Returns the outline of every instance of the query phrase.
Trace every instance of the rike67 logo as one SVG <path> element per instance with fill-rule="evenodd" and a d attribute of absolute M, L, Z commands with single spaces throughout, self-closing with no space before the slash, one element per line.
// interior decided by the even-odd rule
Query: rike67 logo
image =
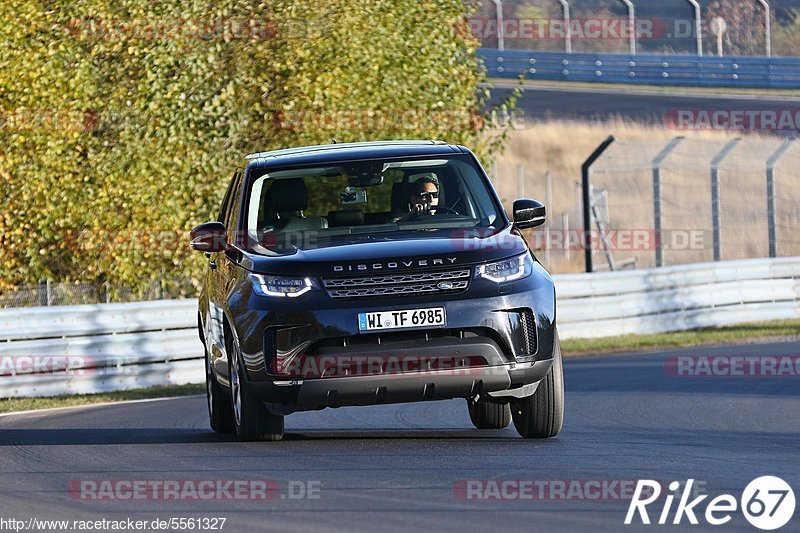
<path fill-rule="evenodd" d="M 729 494 L 718 495 L 706 503 L 705 511 L 701 513 L 701 504 L 710 496 L 700 495 L 691 500 L 694 480 L 690 479 L 684 484 L 681 492 L 681 482 L 674 481 L 668 485 L 669 492 L 663 500 L 663 505 L 657 519 L 657 524 L 662 525 L 669 523 L 676 525 L 682 524 L 684 519 L 693 525 L 699 524 L 698 515 L 710 525 L 724 525 L 732 520 L 732 514 L 740 510 L 748 522 L 758 529 L 768 531 L 776 530 L 784 526 L 792 519 L 795 509 L 795 495 L 790 485 L 780 478 L 772 476 L 762 476 L 750 482 L 744 490 L 740 500 Z M 637 515 L 642 524 L 652 524 L 647 507 L 658 501 L 657 505 L 661 505 L 662 485 L 656 480 L 639 480 L 625 519 L 626 526 L 632 524 Z M 677 496 L 678 502 L 673 513 L 672 508 Z"/>

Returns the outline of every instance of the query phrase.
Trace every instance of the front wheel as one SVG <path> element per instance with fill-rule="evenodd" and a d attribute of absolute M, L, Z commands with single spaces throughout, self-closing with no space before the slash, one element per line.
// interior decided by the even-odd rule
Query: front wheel
<path fill-rule="evenodd" d="M 212 370 L 209 354 L 206 352 L 205 362 L 206 366 L 207 401 L 209 417 L 212 430 L 219 433 L 231 433 L 235 430 L 233 413 L 229 396 L 218 382 Z"/>
<path fill-rule="evenodd" d="M 556 436 L 562 430 L 564 411 L 564 387 L 562 359 L 558 334 L 556 330 L 553 351 L 553 366 L 545 379 L 541 381 L 535 393 L 527 398 L 512 401 L 512 415 L 515 427 L 521 436 L 527 438 L 548 438 Z"/>
<path fill-rule="evenodd" d="M 235 429 L 237 436 L 243 441 L 278 441 L 282 439 L 284 432 L 284 417 L 270 413 L 265 404 L 253 395 L 247 383 L 243 378 L 245 374 L 240 349 L 236 341 L 232 341 L 230 353 L 231 399 Z"/>
<path fill-rule="evenodd" d="M 486 402 L 476 401 L 469 399 L 467 401 L 470 418 L 474 426 L 478 429 L 503 429 L 509 426 L 512 418 L 510 406 L 507 404 L 499 404 Z"/>

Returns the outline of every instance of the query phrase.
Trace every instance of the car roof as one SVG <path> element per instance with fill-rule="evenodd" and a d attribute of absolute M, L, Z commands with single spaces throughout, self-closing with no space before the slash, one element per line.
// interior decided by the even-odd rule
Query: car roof
<path fill-rule="evenodd" d="M 468 152 L 465 148 L 442 141 L 428 140 L 415 140 L 411 141 L 382 141 L 351 143 L 342 143 L 301 147 L 250 154 L 246 157 L 250 166 L 265 167 L 310 164 L 374 158 L 443 155 L 463 153 Z"/>

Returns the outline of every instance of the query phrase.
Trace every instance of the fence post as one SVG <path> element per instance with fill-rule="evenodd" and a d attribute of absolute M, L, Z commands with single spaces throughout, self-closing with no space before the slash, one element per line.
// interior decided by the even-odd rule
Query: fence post
<path fill-rule="evenodd" d="M 711 162 L 711 186 L 712 220 L 713 244 L 714 261 L 717 262 L 721 261 L 721 225 L 719 167 L 722 162 L 742 139 L 734 139 L 727 144 Z"/>
<path fill-rule="evenodd" d="M 38 301 L 39 306 L 47 306 L 47 280 L 39 280 L 37 293 Z"/>
<path fill-rule="evenodd" d="M 549 212 L 554 213 L 553 207 L 552 188 L 552 174 L 548 171 L 546 174 L 546 208 Z M 550 244 L 551 242 L 549 232 L 550 234 L 550 224 L 549 221 L 544 230 L 545 236 L 545 263 L 547 268 L 551 268 L 551 255 Z"/>
<path fill-rule="evenodd" d="M 615 140 L 613 135 L 602 142 L 598 147 L 582 165 L 582 192 L 584 236 L 583 241 L 583 245 L 585 249 L 585 266 L 587 274 L 593 272 L 592 253 L 591 220 L 590 175 L 591 167 L 594 163 L 608 148 Z"/>
<path fill-rule="evenodd" d="M 792 138 L 786 140 L 776 152 L 771 156 L 767 162 L 767 181 L 768 225 L 769 253 L 769 257 L 773 258 L 777 257 L 777 227 L 776 198 L 775 175 L 775 168 L 780 160 L 791 147 L 796 139 Z"/>
<path fill-rule="evenodd" d="M 661 164 L 674 150 L 684 139 L 684 137 L 676 137 L 660 152 L 653 162 L 653 181 L 654 215 L 654 233 L 656 249 L 656 267 L 663 267 L 662 216 L 661 172 Z"/>

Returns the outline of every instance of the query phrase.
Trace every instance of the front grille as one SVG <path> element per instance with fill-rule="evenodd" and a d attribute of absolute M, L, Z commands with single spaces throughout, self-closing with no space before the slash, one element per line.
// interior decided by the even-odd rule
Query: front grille
<path fill-rule="evenodd" d="M 402 273 L 386 275 L 340 278 L 323 278 L 323 283 L 329 295 L 334 299 L 348 299 L 426 294 L 444 294 L 462 291 L 468 288 L 472 269 L 464 268 L 456 270 L 436 271 L 428 271 L 420 273 Z"/>

